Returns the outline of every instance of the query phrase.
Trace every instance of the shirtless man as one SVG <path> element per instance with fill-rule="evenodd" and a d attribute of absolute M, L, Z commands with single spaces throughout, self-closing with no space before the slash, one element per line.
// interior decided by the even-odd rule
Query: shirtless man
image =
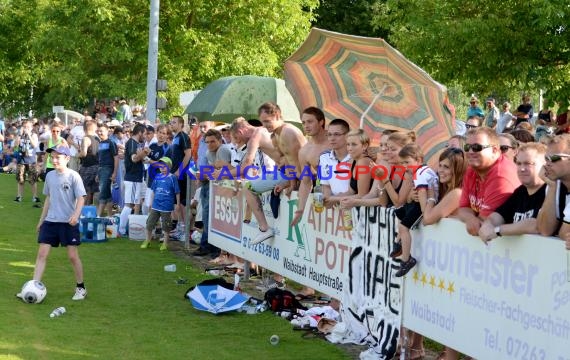
<path fill-rule="evenodd" d="M 301 131 L 292 125 L 285 123 L 281 116 L 281 111 L 278 105 L 273 103 L 268 102 L 261 105 L 258 111 L 259 118 L 266 130 L 274 135 L 276 147 L 270 155 L 277 162 L 280 167 L 287 165 L 283 172 L 267 173 L 261 174 L 260 179 L 246 182 L 245 194 L 247 203 L 251 207 L 259 225 L 260 233 L 250 242 L 252 245 L 260 243 L 273 237 L 274 233 L 273 229 L 269 228 L 262 206 L 259 194 L 272 190 L 278 185 L 284 186 L 288 182 L 290 186 L 283 191 L 288 195 L 297 187 L 298 179 L 301 169 L 298 156 L 299 150 L 305 145 L 306 141 Z M 256 149 L 252 143 L 252 148 L 248 150 L 244 163 L 246 164 L 254 158 Z M 252 135 L 250 142 L 255 139 Z"/>
<path fill-rule="evenodd" d="M 270 133 L 263 127 L 255 127 L 251 125 L 242 117 L 234 120 L 230 126 L 228 131 L 231 135 L 233 144 L 236 145 L 236 154 L 230 165 L 231 169 L 228 171 L 223 171 L 219 168 L 226 164 L 221 164 L 215 165 L 216 169 L 213 174 L 213 178 L 226 177 L 232 178 L 251 179 L 264 169 L 272 170 L 275 165 L 275 159 L 279 160 L 282 155 L 272 144 Z M 255 170 L 252 168 L 247 166 L 254 166 Z"/>
<path fill-rule="evenodd" d="M 298 194 L 298 208 L 295 212 L 290 226 L 295 226 L 301 219 L 303 215 L 309 193 L 311 192 L 313 185 L 312 179 L 305 169 L 310 168 L 311 174 L 316 178 L 320 155 L 324 152 L 330 149 L 330 145 L 327 139 L 327 135 L 325 127 L 325 116 L 321 109 L 314 107 L 308 107 L 303 112 L 301 118 L 302 125 L 306 135 L 310 136 L 310 140 L 302 147 L 298 154 L 299 162 L 303 174 Z"/>

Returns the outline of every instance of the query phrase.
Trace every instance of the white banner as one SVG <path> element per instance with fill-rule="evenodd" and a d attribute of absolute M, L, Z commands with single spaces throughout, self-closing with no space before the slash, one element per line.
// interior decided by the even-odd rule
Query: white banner
<path fill-rule="evenodd" d="M 260 244 L 251 245 L 250 241 L 259 233 L 258 224 L 254 216 L 249 224 L 243 224 L 243 216 L 245 208 L 245 200 L 240 192 L 236 194 L 232 182 L 213 183 L 210 195 L 210 229 L 209 242 L 218 247 L 295 281 L 339 299 L 346 287 L 346 277 L 351 251 L 351 232 L 343 230 L 342 217 L 337 209 L 329 209 L 317 214 L 311 206 L 307 206 L 303 221 L 293 228 L 289 225 L 297 206 L 296 194 L 289 198 L 282 196 L 278 220 L 274 219 L 269 203 L 269 192 L 263 195 L 262 200 L 266 218 L 269 224 L 275 231 L 275 237 Z M 232 199 L 237 199 L 237 205 L 235 201 L 232 207 Z"/>
<path fill-rule="evenodd" d="M 413 253 L 419 264 L 406 276 L 403 293 L 399 280 L 392 277 L 396 266 L 388 256 L 397 233 L 396 220 L 391 209 L 363 208 L 359 219 L 353 212 L 355 227 L 353 233 L 343 230 L 342 215 L 334 208 L 317 213 L 308 205 L 303 219 L 295 228 L 289 225 L 297 204 L 296 196 L 281 199 L 279 220 L 274 220 L 269 205 L 269 193 L 263 197 L 265 215 L 276 233 L 275 238 L 253 247 L 249 242 L 259 231 L 254 217 L 250 224 L 243 224 L 244 199 L 231 188 L 213 183 L 210 200 L 210 240 L 212 244 L 323 293 L 342 299 L 344 311 L 343 316 L 353 334 L 368 342 L 379 356 L 392 353 L 399 336 L 400 318 L 405 327 L 479 359 L 538 359 L 570 360 L 570 284 L 567 273 L 567 252 L 561 239 L 532 235 L 498 238 L 485 246 L 482 241 L 467 234 L 464 224 L 454 219 L 444 219 L 439 224 L 423 227 L 413 232 Z"/>
<path fill-rule="evenodd" d="M 567 269 L 564 243 L 558 239 L 530 235 L 498 238 L 485 245 L 479 238 L 468 235 L 464 224 L 455 219 L 444 219 L 437 225 L 424 227 L 414 232 L 412 253 L 418 260 L 418 265 L 406 276 L 403 318 L 404 326 L 469 355 L 481 359 L 539 359 L 570 360 L 570 285 L 566 276 Z"/>

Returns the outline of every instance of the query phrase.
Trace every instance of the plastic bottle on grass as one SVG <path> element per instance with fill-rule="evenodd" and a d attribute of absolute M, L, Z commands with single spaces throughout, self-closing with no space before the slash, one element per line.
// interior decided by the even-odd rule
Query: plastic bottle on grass
<path fill-rule="evenodd" d="M 50 318 L 58 317 L 59 316 L 63 315 L 66 311 L 65 307 L 59 307 L 55 309 L 50 313 Z"/>

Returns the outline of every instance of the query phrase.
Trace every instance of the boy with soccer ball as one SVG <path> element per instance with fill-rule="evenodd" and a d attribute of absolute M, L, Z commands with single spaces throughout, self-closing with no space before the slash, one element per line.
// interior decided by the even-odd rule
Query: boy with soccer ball
<path fill-rule="evenodd" d="M 48 256 L 52 247 L 66 246 L 69 259 L 72 265 L 76 280 L 76 289 L 72 300 L 83 300 L 86 296 L 87 292 L 84 285 L 82 263 L 79 257 L 78 248 L 80 244 L 79 220 L 84 203 L 84 197 L 86 193 L 81 177 L 76 171 L 66 168 L 71 156 L 69 147 L 64 143 L 46 150 L 51 155 L 55 171 L 49 172 L 46 176 L 43 193 L 46 197 L 44 206 L 37 226 L 39 247 L 35 267 L 33 280 L 41 281 L 45 269 Z"/>

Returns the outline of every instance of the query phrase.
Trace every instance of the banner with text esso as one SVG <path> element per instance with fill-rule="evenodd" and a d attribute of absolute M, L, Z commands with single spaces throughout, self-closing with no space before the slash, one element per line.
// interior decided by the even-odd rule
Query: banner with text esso
<path fill-rule="evenodd" d="M 418 260 L 418 265 L 406 276 L 403 318 L 404 326 L 467 354 L 482 359 L 541 359 L 570 360 L 570 284 L 567 280 L 567 256 L 563 241 L 559 239 L 530 235 L 497 238 L 485 245 L 479 238 L 468 235 L 464 224 L 454 219 L 444 219 L 437 225 L 422 227 L 413 233 L 413 244 L 412 253 Z"/>
<path fill-rule="evenodd" d="M 259 232 L 259 225 L 253 215 L 249 224 L 243 224 L 243 215 L 247 206 L 241 190 L 238 194 L 240 201 L 240 224 L 236 225 L 216 219 L 214 214 L 225 209 L 221 199 L 218 204 L 214 198 L 219 195 L 220 199 L 229 197 L 229 191 L 223 188 L 225 184 L 213 183 L 212 188 L 210 219 L 211 217 L 209 241 L 214 245 L 292 280 L 331 296 L 339 298 L 343 292 L 348 272 L 348 264 L 351 251 L 351 232 L 343 229 L 342 213 L 336 208 L 326 209 L 321 213 L 316 213 L 311 205 L 313 199 L 309 197 L 303 218 L 295 227 L 290 225 L 297 207 L 296 192 L 289 198 L 284 195 L 281 196 L 278 219 L 274 219 L 270 205 L 270 192 L 266 193 L 261 196 L 264 213 L 269 225 L 275 232 L 275 237 L 254 246 L 250 243 Z M 238 242 L 236 238 L 241 224 L 241 236 Z"/>
<path fill-rule="evenodd" d="M 210 192 L 210 232 L 218 235 L 222 237 L 224 242 L 228 241 L 239 244 L 241 237 L 241 229 L 243 218 L 243 207 L 244 209 L 243 199 L 233 185 L 233 183 L 229 183 L 225 185 L 223 184 L 211 186 Z"/>

